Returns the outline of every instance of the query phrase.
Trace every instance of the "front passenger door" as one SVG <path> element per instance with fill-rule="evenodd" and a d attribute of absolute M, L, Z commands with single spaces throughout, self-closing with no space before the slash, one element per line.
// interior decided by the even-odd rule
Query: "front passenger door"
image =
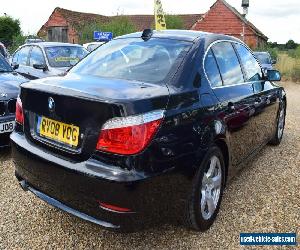
<path fill-rule="evenodd" d="M 258 147 L 265 143 L 269 141 L 274 134 L 274 129 L 276 126 L 276 119 L 278 107 L 277 96 L 277 92 L 273 90 L 273 85 L 269 82 L 264 80 L 262 70 L 259 64 L 250 51 L 244 45 L 240 44 L 234 44 L 235 47 L 240 58 L 243 69 L 247 82 L 252 84 L 255 95 L 253 106 L 255 109 L 255 126 L 256 130 L 254 132 L 255 146 Z"/>
<path fill-rule="evenodd" d="M 45 65 L 46 67 L 46 61 L 43 53 L 41 49 L 37 46 L 33 46 L 31 51 L 29 60 L 30 70 L 29 68 L 30 77 L 31 79 L 35 79 L 44 78 L 48 76 L 49 76 L 49 71 L 40 69 L 37 69 L 33 67 L 35 64 L 38 65 Z"/>

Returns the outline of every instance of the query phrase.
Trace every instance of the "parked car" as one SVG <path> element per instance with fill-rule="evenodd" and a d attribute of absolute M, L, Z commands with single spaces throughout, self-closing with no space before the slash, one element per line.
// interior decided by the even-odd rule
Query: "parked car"
<path fill-rule="evenodd" d="M 7 60 L 9 57 L 9 53 L 6 48 L 4 44 L 0 42 L 0 55 L 1 55 Z"/>
<path fill-rule="evenodd" d="M 12 56 L 12 66 L 16 71 L 29 79 L 34 79 L 43 78 L 51 76 L 63 75 L 67 70 L 79 61 L 88 54 L 88 51 L 80 45 L 69 44 L 65 43 L 47 42 L 39 42 L 37 43 L 25 44 L 18 49 Z"/>
<path fill-rule="evenodd" d="M 286 110 L 286 95 L 284 89 L 272 82 L 280 80 L 280 72 L 270 69 L 265 76 L 249 48 L 242 41 L 229 36 L 191 31 L 145 31 L 123 36 L 103 45 L 72 68 L 66 76 L 44 79 L 22 84 L 17 106 L 17 127 L 11 136 L 16 175 L 23 189 L 33 192 L 36 196 L 54 206 L 86 220 L 108 228 L 119 230 L 130 230 L 169 218 L 180 218 L 189 227 L 199 231 L 207 230 L 213 223 L 218 213 L 225 185 L 233 175 L 267 143 L 278 145 L 282 140 Z"/>
<path fill-rule="evenodd" d="M 45 42 L 45 40 L 41 38 L 37 37 L 30 37 L 25 40 L 25 44 L 30 44 L 34 43 Z"/>
<path fill-rule="evenodd" d="M 19 91 L 19 85 L 28 80 L 13 71 L 13 70 L 9 64 L 1 54 L 0 56 L 0 148 L 4 147 L 9 145 L 9 134 L 13 131 L 15 124 L 15 117 L 16 101 Z"/>
<path fill-rule="evenodd" d="M 254 52 L 254 54 L 257 59 L 261 65 L 264 70 L 271 70 L 273 69 L 273 65 L 275 65 L 277 61 L 272 59 L 270 54 L 268 53 L 270 52 Z"/>
<path fill-rule="evenodd" d="M 106 43 L 104 42 L 90 42 L 92 43 L 87 43 L 82 45 L 90 52 L 94 51 L 96 49 L 102 45 Z"/>

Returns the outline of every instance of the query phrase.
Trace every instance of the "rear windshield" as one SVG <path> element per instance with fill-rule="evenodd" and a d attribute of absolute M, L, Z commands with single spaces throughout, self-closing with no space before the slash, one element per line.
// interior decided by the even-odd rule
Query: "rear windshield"
<path fill-rule="evenodd" d="M 46 56 L 47 54 L 48 61 L 51 67 L 70 67 L 77 63 L 79 61 L 89 53 L 82 47 L 70 46 L 52 46 L 54 47 L 49 47 L 45 48 Z"/>
<path fill-rule="evenodd" d="M 261 64 L 271 64 L 271 60 L 270 56 L 266 53 L 256 53 L 255 55 L 258 60 Z"/>
<path fill-rule="evenodd" d="M 108 78 L 113 78 L 138 81 L 153 83 L 159 83 L 166 79 L 172 71 L 171 69 L 180 63 L 190 48 L 192 43 L 183 41 L 164 39 L 157 39 L 153 38 L 147 41 L 145 41 L 139 38 L 132 38 L 128 39 L 119 39 L 111 41 L 101 46 L 78 64 L 70 72 L 86 75 L 93 75 Z"/>

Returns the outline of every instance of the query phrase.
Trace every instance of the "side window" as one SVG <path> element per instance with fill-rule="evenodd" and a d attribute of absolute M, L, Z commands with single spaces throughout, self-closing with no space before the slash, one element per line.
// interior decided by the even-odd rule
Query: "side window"
<path fill-rule="evenodd" d="M 23 65 L 27 65 L 28 55 L 29 57 L 30 46 L 26 46 L 26 47 L 21 48 L 18 53 L 18 64 Z"/>
<path fill-rule="evenodd" d="M 211 87 L 217 87 L 222 86 L 222 80 L 220 74 L 214 55 L 210 49 L 207 54 L 205 60 L 204 64 L 205 70 L 206 73 L 211 85 Z"/>
<path fill-rule="evenodd" d="M 255 81 L 260 81 L 262 78 L 262 72 L 261 68 L 259 64 L 249 50 L 244 46 L 240 44 L 235 44 L 236 49 L 240 57 L 241 61 L 246 77 L 246 81 L 250 82 Z"/>
<path fill-rule="evenodd" d="M 30 58 L 30 65 L 32 68 L 34 64 L 36 64 L 40 65 L 45 64 L 45 59 L 41 49 L 39 47 L 35 46 L 34 46 L 31 51 Z"/>
<path fill-rule="evenodd" d="M 215 44 L 212 48 L 212 49 L 217 61 L 223 81 L 224 85 L 232 85 L 244 82 L 243 74 L 241 68 L 238 58 L 234 49 L 231 43 L 229 42 L 222 42 Z"/>

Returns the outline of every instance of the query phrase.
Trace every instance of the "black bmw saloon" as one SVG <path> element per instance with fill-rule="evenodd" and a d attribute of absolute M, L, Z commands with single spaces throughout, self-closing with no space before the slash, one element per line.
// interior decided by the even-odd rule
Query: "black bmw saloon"
<path fill-rule="evenodd" d="M 86 220 L 114 230 L 132 230 L 167 219 L 180 221 L 193 230 L 205 231 L 213 224 L 219 210 L 224 189 L 231 177 L 267 144 L 279 145 L 282 139 L 285 122 L 287 100 L 284 89 L 273 82 L 281 80 L 280 72 L 273 70 L 264 72 L 248 47 L 238 39 L 228 36 L 201 32 L 172 30 L 160 31 L 147 30 L 119 37 L 100 47 L 72 68 L 66 76 L 42 79 L 22 84 L 16 107 L 16 128 L 11 136 L 16 178 L 23 189 L 34 193 L 37 197 L 58 208 Z"/>
<path fill-rule="evenodd" d="M 9 144 L 9 137 L 10 133 L 14 130 L 15 124 L 15 117 L 16 103 L 17 97 L 19 93 L 19 85 L 24 82 L 28 81 L 27 79 L 15 72 L 14 72 L 12 68 L 6 60 L 0 53 L 0 148 L 7 147 Z"/>

